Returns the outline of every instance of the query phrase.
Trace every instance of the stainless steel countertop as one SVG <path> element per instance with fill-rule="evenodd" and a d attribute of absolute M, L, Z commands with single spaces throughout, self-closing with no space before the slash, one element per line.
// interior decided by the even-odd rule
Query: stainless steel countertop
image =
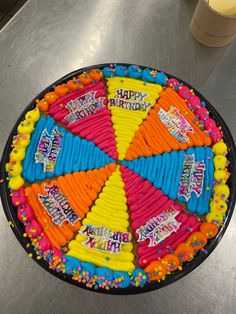
<path fill-rule="evenodd" d="M 1 143 L 0 148 L 2 153 L 5 142 L 18 116 L 33 97 L 45 87 L 68 72 L 84 66 L 107 62 L 126 62 L 156 67 L 177 76 L 190 83 L 207 97 L 224 118 L 236 139 L 236 109 L 235 105 L 236 95 L 236 40 L 228 47 L 213 49 L 202 46 L 192 38 L 188 27 L 197 1 L 153 0 L 30 0 L 0 33 L 0 68 L 1 74 L 0 91 L 0 119 Z M 236 313 L 236 230 L 235 213 L 223 239 L 208 259 L 195 270 L 183 279 L 165 288 L 142 295 L 130 296 L 115 296 L 101 295 L 83 290 L 63 282 L 49 274 L 29 258 L 16 239 L 9 227 L 1 209 L 0 211 L 0 305 L 1 313 L 111 313 L 215 313 Z"/>

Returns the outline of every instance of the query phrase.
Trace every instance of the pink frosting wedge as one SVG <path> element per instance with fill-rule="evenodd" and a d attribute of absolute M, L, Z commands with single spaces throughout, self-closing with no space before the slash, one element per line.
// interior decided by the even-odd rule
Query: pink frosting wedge
<path fill-rule="evenodd" d="M 153 261 L 159 259 L 165 255 L 174 251 L 178 244 L 185 241 L 192 231 L 195 231 L 199 229 L 200 223 L 195 216 L 190 215 L 184 211 L 182 205 L 181 205 L 170 199 L 160 190 L 153 187 L 149 181 L 143 179 L 125 166 L 121 166 L 122 175 L 125 185 L 127 200 L 131 214 L 130 216 L 131 224 L 138 246 L 137 252 L 138 258 L 138 265 L 143 268 Z"/>
<path fill-rule="evenodd" d="M 107 101 L 106 92 L 104 88 L 104 82 L 97 82 L 86 86 L 80 90 L 73 92 L 71 92 L 60 98 L 54 103 L 50 107 L 48 111 L 51 116 L 57 121 L 61 123 L 74 134 L 93 142 L 101 149 L 108 154 L 111 158 L 116 159 L 118 158 L 114 130 L 112 127 L 110 110 L 107 107 L 108 99 Z"/>

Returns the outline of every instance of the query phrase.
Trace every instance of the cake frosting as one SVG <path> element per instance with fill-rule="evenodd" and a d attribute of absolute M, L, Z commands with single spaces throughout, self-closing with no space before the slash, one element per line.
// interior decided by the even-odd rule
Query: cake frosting
<path fill-rule="evenodd" d="M 228 148 L 224 140 L 224 134 L 205 103 L 191 88 L 166 74 L 157 70 L 133 65 L 112 64 L 103 68 L 87 70 L 52 88 L 27 112 L 17 127 L 17 133 L 13 138 L 9 161 L 6 165 L 11 199 L 18 219 L 24 227 L 23 237 L 30 239 L 26 249 L 33 247 L 33 252 L 28 255 L 46 261 L 50 269 L 68 276 L 80 284 L 92 289 L 124 289 L 128 287 L 142 287 L 152 282 L 158 283 L 171 273 L 180 271 L 199 254 L 207 254 L 205 248 L 218 233 L 222 227 L 227 214 L 230 189 L 227 182 L 230 175 L 228 168 Z"/>
<path fill-rule="evenodd" d="M 148 179 L 157 188 L 161 188 L 165 195 L 184 203 L 187 203 L 187 208 L 190 212 L 194 212 L 200 215 L 205 214 L 209 212 L 209 202 L 205 202 L 212 197 L 212 184 L 214 171 L 213 158 L 214 155 L 211 149 L 207 147 L 197 147 L 195 148 L 190 148 L 185 151 L 173 151 L 159 155 L 147 157 L 142 157 L 128 161 L 122 161 L 122 164 L 133 170 L 145 179 Z"/>

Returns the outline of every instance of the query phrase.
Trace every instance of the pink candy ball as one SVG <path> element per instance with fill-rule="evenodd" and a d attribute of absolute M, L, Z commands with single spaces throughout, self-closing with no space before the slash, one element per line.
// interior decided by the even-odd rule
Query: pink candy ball
<path fill-rule="evenodd" d="M 42 231 L 42 229 L 40 225 L 37 220 L 33 219 L 30 224 L 30 225 L 25 227 L 25 230 L 28 236 L 31 236 L 31 238 L 36 238 Z"/>
<path fill-rule="evenodd" d="M 42 238 L 38 241 L 38 248 L 39 250 L 44 252 L 45 251 L 51 250 L 50 249 L 51 245 L 49 240 L 46 234 L 43 234 Z"/>
<path fill-rule="evenodd" d="M 14 206 L 18 206 L 23 204 L 26 201 L 24 192 L 24 188 L 22 187 L 17 190 L 14 190 L 12 193 L 12 203 Z"/>
<path fill-rule="evenodd" d="M 216 123 L 213 119 L 209 118 L 205 120 L 204 125 L 206 129 L 210 131 L 211 129 L 216 128 Z"/>
<path fill-rule="evenodd" d="M 175 87 L 179 85 L 179 83 L 177 79 L 171 78 L 169 79 L 168 80 L 168 86 L 171 87 Z"/>
<path fill-rule="evenodd" d="M 204 121 L 208 119 L 209 118 L 208 114 L 208 110 L 204 107 L 202 107 L 196 110 L 196 114 L 199 116 L 200 120 Z"/>
<path fill-rule="evenodd" d="M 222 134 L 220 130 L 218 129 L 220 128 L 215 127 L 217 128 L 214 128 L 209 132 L 213 142 L 216 143 L 222 138 Z"/>
<path fill-rule="evenodd" d="M 24 223 L 28 223 L 32 221 L 34 218 L 34 213 L 31 207 L 26 203 L 25 203 L 18 207 L 17 214 L 17 216 L 19 220 L 20 221 Z"/>
<path fill-rule="evenodd" d="M 186 99 L 190 99 L 191 95 L 190 90 L 187 86 L 180 86 L 182 87 L 178 90 L 178 94 L 179 94 L 181 98 Z"/>
<path fill-rule="evenodd" d="M 197 95 L 192 95 L 189 100 L 189 105 L 192 106 L 193 110 L 196 111 L 196 110 L 201 108 L 201 103 L 199 97 L 195 96 Z"/>

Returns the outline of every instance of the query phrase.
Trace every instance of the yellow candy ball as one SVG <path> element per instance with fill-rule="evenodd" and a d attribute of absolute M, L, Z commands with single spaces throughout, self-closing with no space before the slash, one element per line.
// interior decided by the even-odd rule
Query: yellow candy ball
<path fill-rule="evenodd" d="M 218 221 L 218 222 L 222 222 L 223 220 L 223 215 L 217 212 L 210 212 L 210 213 L 206 215 L 206 218 L 207 222 Z"/>
<path fill-rule="evenodd" d="M 222 155 L 226 153 L 227 153 L 227 147 L 225 143 L 223 142 L 219 142 L 215 144 L 214 144 L 212 148 L 212 150 L 215 154 L 216 155 Z"/>
<path fill-rule="evenodd" d="M 36 106 L 36 108 L 26 113 L 25 117 L 26 121 L 30 121 L 35 122 L 39 120 L 40 116 L 40 112 L 38 108 Z"/>
<path fill-rule="evenodd" d="M 29 134 L 33 132 L 34 128 L 34 123 L 30 121 L 25 120 L 23 121 L 19 124 L 19 125 L 17 129 L 18 132 L 22 134 Z"/>
<path fill-rule="evenodd" d="M 25 155 L 25 148 L 15 148 L 11 151 L 10 155 L 10 159 L 13 161 L 22 161 L 24 159 Z"/>
<path fill-rule="evenodd" d="M 18 176 L 12 177 L 9 181 L 9 185 L 10 189 L 14 190 L 18 190 L 20 187 L 24 185 L 24 181 L 22 177 L 19 174 Z"/>
<path fill-rule="evenodd" d="M 210 211 L 213 212 L 218 212 L 223 215 L 227 210 L 228 207 L 226 202 L 223 200 L 219 199 L 215 197 L 210 203 Z"/>
<path fill-rule="evenodd" d="M 216 170 L 222 170 L 226 167 L 227 163 L 227 158 L 224 156 L 222 155 L 218 155 L 213 158 L 214 166 Z"/>
<path fill-rule="evenodd" d="M 214 177 L 218 182 L 222 183 L 226 183 L 227 179 L 228 179 L 228 175 L 226 171 L 224 170 L 216 170 L 214 173 Z"/>
<path fill-rule="evenodd" d="M 22 167 L 20 162 L 16 162 L 15 164 L 11 164 L 9 167 L 9 168 L 8 172 L 13 176 L 17 176 L 21 174 L 22 170 Z"/>
<path fill-rule="evenodd" d="M 14 147 L 19 148 L 23 148 L 28 146 L 30 142 L 30 134 L 18 134 L 15 140 L 13 140 L 13 143 Z"/>
<path fill-rule="evenodd" d="M 214 196 L 223 199 L 221 200 L 226 200 L 229 196 L 230 192 L 229 187 L 225 184 L 221 183 L 223 184 L 219 184 L 214 187 Z"/>

